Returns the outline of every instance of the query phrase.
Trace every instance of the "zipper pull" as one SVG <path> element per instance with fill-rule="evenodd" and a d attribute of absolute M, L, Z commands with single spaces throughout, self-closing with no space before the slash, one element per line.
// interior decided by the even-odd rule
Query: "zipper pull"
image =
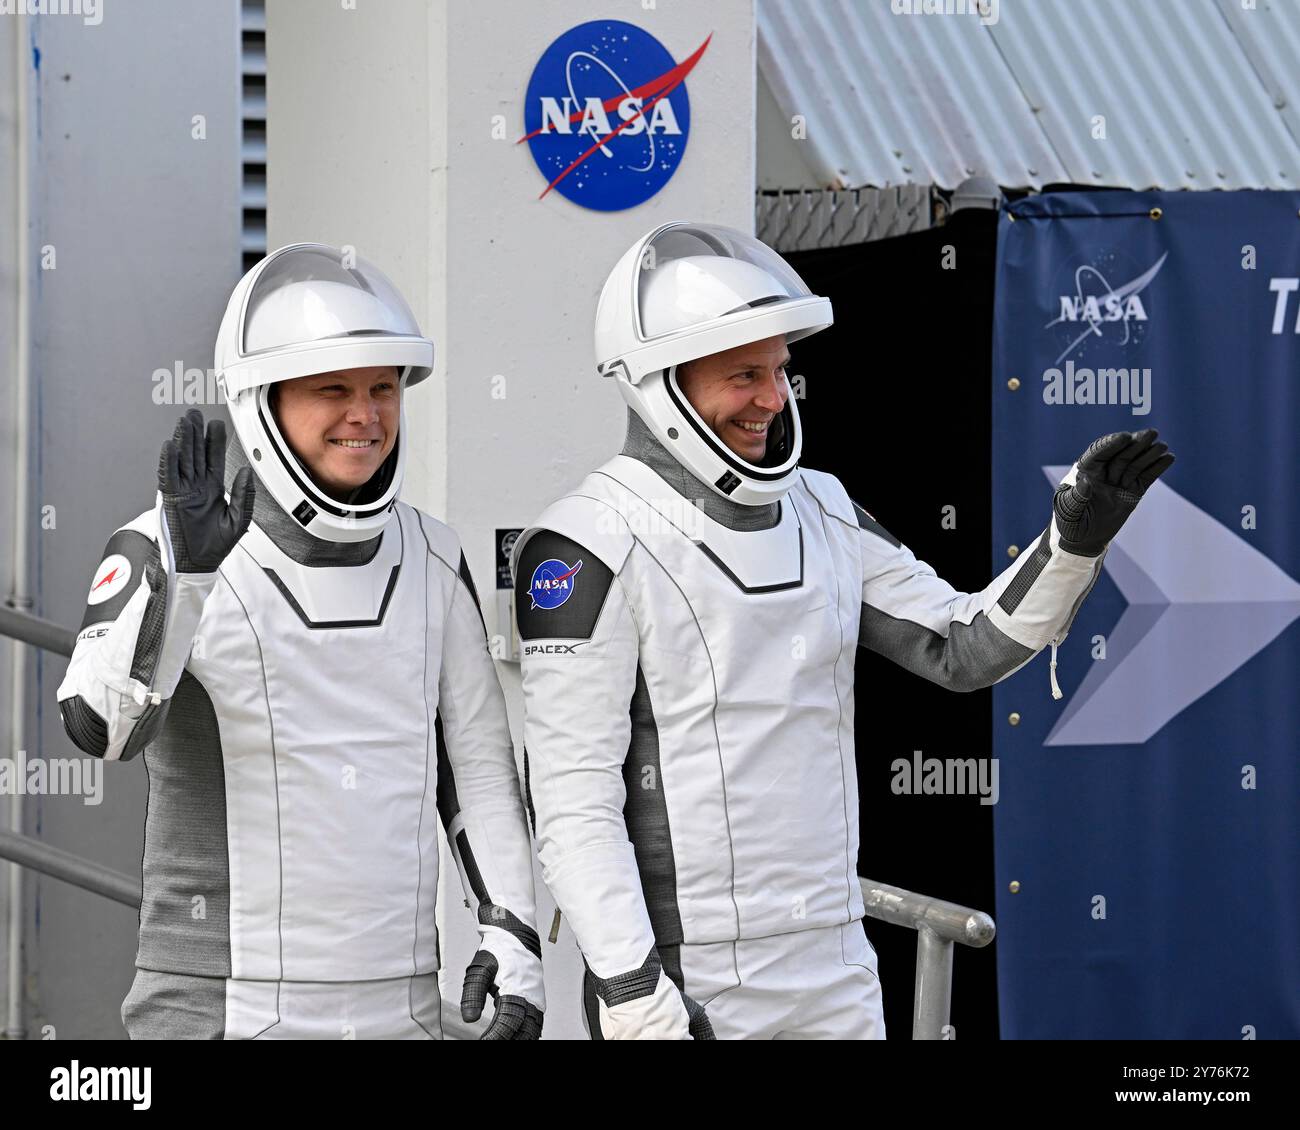
<path fill-rule="evenodd" d="M 1062 698 L 1063 694 L 1059 686 L 1056 675 L 1057 663 L 1057 652 L 1058 640 L 1054 637 L 1051 641 L 1050 680 L 1053 700 L 1058 700 Z"/>

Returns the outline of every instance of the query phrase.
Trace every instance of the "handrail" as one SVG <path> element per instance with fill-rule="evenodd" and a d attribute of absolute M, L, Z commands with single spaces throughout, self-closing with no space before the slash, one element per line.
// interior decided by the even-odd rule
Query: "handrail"
<path fill-rule="evenodd" d="M 141 901 L 141 884 L 127 875 L 29 837 L 0 830 L 0 857 L 67 882 L 125 905 L 138 909 Z M 458 1003 L 443 1000 L 441 1021 L 444 1038 L 460 1040 L 476 1040 L 487 1022 L 474 1026 L 465 1023 L 460 1016 Z M 491 1010 L 485 1015 L 490 1020 Z"/>
<path fill-rule="evenodd" d="M 890 924 L 911 927 L 919 932 L 913 1020 L 913 1039 L 944 1039 L 952 1033 L 949 1023 L 954 942 L 978 948 L 991 943 L 996 932 L 992 919 L 982 912 L 861 878 L 867 916 Z M 142 885 L 131 877 L 29 837 L 0 830 L 0 857 L 78 886 L 128 906 L 139 908 Z M 443 1033 L 457 1039 L 476 1039 L 478 1029 L 464 1024 L 454 1003 L 443 1001 Z"/>
<path fill-rule="evenodd" d="M 867 915 L 877 920 L 918 930 L 918 941 L 913 1010 L 912 1038 L 916 1040 L 937 1040 L 954 1038 L 950 1020 L 954 943 L 981 949 L 993 940 L 996 930 L 992 917 L 983 912 L 859 877 Z"/>
<path fill-rule="evenodd" d="M 70 883 L 128 906 L 138 908 L 141 901 L 141 884 L 127 875 L 27 836 L 0 830 L 0 857 Z"/>
<path fill-rule="evenodd" d="M 6 636 L 64 656 L 72 656 L 76 634 L 56 623 L 0 604 L 0 636 Z"/>

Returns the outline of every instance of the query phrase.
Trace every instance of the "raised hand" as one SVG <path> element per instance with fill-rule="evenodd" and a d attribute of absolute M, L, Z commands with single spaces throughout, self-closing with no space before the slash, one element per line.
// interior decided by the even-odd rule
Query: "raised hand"
<path fill-rule="evenodd" d="M 1054 510 L 1062 549 L 1088 557 L 1099 555 L 1125 522 L 1151 484 L 1173 464 L 1176 459 L 1165 444 L 1156 442 L 1158 433 L 1154 428 L 1136 432 L 1115 432 L 1094 441 L 1079 459 L 1075 483 L 1058 486 L 1054 500 Z"/>
<path fill-rule="evenodd" d="M 226 434 L 224 421 L 214 420 L 205 429 L 203 415 L 198 409 L 190 409 L 177 423 L 173 437 L 163 445 L 159 463 L 158 480 L 177 573 L 214 573 L 247 529 L 252 518 L 255 491 L 252 468 L 242 468 L 235 477 L 228 503 L 224 486 Z"/>

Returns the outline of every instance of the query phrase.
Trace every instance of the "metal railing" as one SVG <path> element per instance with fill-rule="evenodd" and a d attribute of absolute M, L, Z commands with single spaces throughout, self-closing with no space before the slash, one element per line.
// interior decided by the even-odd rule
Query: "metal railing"
<path fill-rule="evenodd" d="M 916 930 L 918 935 L 912 1037 L 916 1041 L 949 1039 L 954 943 L 981 949 L 995 938 L 995 923 L 986 913 L 860 877 L 866 914 L 875 920 Z M 0 857 L 129 906 L 139 908 L 142 899 L 141 884 L 129 876 L 21 834 L 0 830 Z M 71 655 L 75 634 L 54 623 L 6 608 L 0 608 L 0 633 L 63 655 Z M 462 1022 L 457 1005 L 443 1001 L 443 1035 L 453 1039 L 476 1039 L 479 1029 Z"/>
<path fill-rule="evenodd" d="M 138 909 L 141 901 L 141 884 L 130 877 L 107 867 L 26 836 L 8 831 L 0 831 L 0 857 L 50 876 L 59 879 L 120 903 Z"/>
<path fill-rule="evenodd" d="M 951 1038 L 950 1015 L 954 952 L 954 943 L 981 949 L 992 941 L 996 932 L 992 918 L 986 913 L 860 877 L 867 916 L 880 921 L 914 929 L 918 934 L 912 1036 L 913 1040 L 938 1040 Z"/>
<path fill-rule="evenodd" d="M 67 657 L 72 655 L 76 634 L 51 621 L 8 607 L 0 605 L 0 634 Z"/>
<path fill-rule="evenodd" d="M 141 883 L 120 872 L 26 836 L 0 830 L 0 859 L 5 859 L 138 910 L 142 899 Z M 464 1023 L 459 1014 L 459 1005 L 444 1000 L 442 1006 L 442 1023 L 444 1038 L 470 1040 L 477 1038 L 479 1028 Z"/>

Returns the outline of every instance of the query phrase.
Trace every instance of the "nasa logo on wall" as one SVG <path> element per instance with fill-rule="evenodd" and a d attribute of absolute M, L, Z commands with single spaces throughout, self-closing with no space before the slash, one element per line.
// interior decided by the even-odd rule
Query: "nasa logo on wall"
<path fill-rule="evenodd" d="M 614 20 L 597 20 L 578 25 L 558 37 L 541 56 L 529 80 L 525 103 L 525 140 L 546 182 L 541 198 L 553 189 L 581 206 L 604 211 L 622 210 L 642 203 L 662 189 L 681 164 L 690 131 L 690 104 L 684 80 L 707 49 L 711 35 L 687 58 L 678 64 L 659 41 L 636 25 Z"/>

